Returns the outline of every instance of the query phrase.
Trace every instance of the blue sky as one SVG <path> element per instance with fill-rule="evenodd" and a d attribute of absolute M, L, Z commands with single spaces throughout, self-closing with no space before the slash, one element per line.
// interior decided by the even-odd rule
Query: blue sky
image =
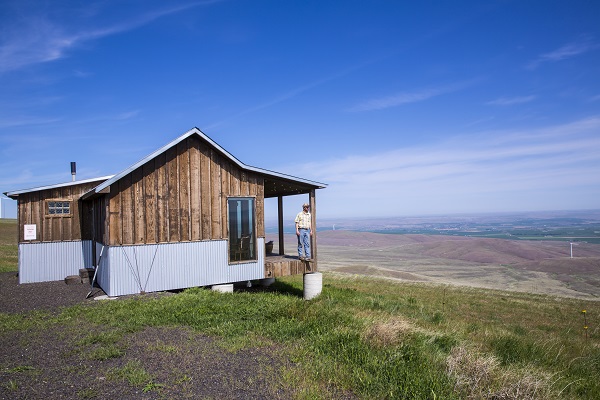
<path fill-rule="evenodd" d="M 71 181 L 69 162 L 77 161 L 79 179 L 115 174 L 196 126 L 244 163 L 330 184 L 316 195 L 319 217 L 391 216 L 600 208 L 600 1 L 241 1 L 53 1 L 3 0 L 0 7 L 0 192 Z M 287 201 L 286 212 L 296 212 L 304 198 Z M 5 211 L 15 203 L 3 201 Z"/>

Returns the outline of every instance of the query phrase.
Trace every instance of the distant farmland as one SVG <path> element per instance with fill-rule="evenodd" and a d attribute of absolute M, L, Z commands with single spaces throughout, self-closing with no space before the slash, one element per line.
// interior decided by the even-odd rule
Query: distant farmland
<path fill-rule="evenodd" d="M 589 210 L 585 211 L 540 212 L 532 213 L 472 215 L 382 218 L 360 219 L 320 219 L 319 230 L 348 230 L 392 234 L 413 234 L 479 237 L 520 240 L 553 240 L 573 242 L 583 242 L 600 244 L 600 210 Z"/>
<path fill-rule="evenodd" d="M 574 258 L 570 258 L 570 246 L 568 242 L 544 240 L 513 240 L 465 236 L 409 234 L 399 235 L 337 230 L 319 232 L 317 236 L 319 269 L 325 271 L 383 277 L 408 281 L 443 283 L 456 285 L 584 298 L 600 298 L 600 244 L 580 243 L 573 245 Z M 286 254 L 294 255 L 296 243 L 295 235 L 286 235 Z M 277 238 L 268 235 L 267 239 L 277 242 Z"/>

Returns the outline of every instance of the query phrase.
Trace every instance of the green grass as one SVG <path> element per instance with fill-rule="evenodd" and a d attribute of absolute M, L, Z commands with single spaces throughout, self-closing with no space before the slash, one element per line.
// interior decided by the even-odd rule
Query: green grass
<path fill-rule="evenodd" d="M 16 272 L 18 269 L 18 259 L 17 236 L 18 233 L 16 220 L 6 219 L 0 219 L 0 272 Z"/>
<path fill-rule="evenodd" d="M 159 391 L 165 386 L 162 384 L 154 382 L 153 378 L 145 369 L 143 365 L 140 361 L 135 360 L 129 362 L 122 367 L 111 370 L 108 376 L 109 380 L 119 380 L 128 382 L 130 385 L 141 389 L 143 393 L 155 391 Z"/>
<path fill-rule="evenodd" d="M 122 342 L 130 335 L 146 327 L 187 327 L 222 340 L 223 347 L 233 351 L 265 342 L 278 344 L 293 362 L 295 370 L 280 373 L 284 386 L 295 388 L 298 398 L 327 398 L 334 391 L 350 391 L 362 398 L 540 398 L 594 399 L 600 397 L 600 331 L 598 327 L 599 306 L 597 302 L 509 292 L 403 283 L 367 278 L 344 278 L 326 273 L 323 294 L 312 301 L 304 301 L 298 294 L 302 286 L 301 276 L 278 280 L 273 291 L 239 292 L 229 295 L 196 288 L 174 295 L 155 298 L 139 297 L 70 308 L 55 317 L 36 312 L 24 316 L 0 315 L 0 330 L 27 331 L 57 328 L 74 330 L 74 343 L 86 350 L 87 358 L 100 361 L 113 357 L 121 357 L 125 351 Z M 143 368 L 142 364 L 130 361 L 124 368 L 111 372 L 112 379 L 122 379 L 143 390 L 160 390 L 161 386 Z M 77 336 L 75 327 L 94 323 L 95 331 Z M 179 350 L 171 344 L 168 348 L 155 350 L 168 354 Z M 588 329 L 585 337 L 583 312 L 585 308 Z"/>
<path fill-rule="evenodd" d="M 600 399 L 600 302 L 479 289 L 396 282 L 360 277 L 347 278 L 325 273 L 323 294 L 310 302 L 301 299 L 302 276 L 279 279 L 272 290 L 222 294 L 202 289 L 189 289 L 175 295 L 154 297 L 142 296 L 67 308 L 58 314 L 35 312 L 22 315 L 0 314 L 0 333 L 18 335 L 24 331 L 29 335 L 49 329 L 59 329 L 84 359 L 91 363 L 122 357 L 127 353 L 127 339 L 145 327 L 186 327 L 216 338 L 224 349 L 232 352 L 266 343 L 275 344 L 293 363 L 278 374 L 282 386 L 292 388 L 298 398 L 330 398 L 333 393 L 351 392 L 362 398 L 413 398 L 426 399 L 491 398 Z M 122 367 L 112 370 L 107 378 L 125 381 L 144 392 L 161 390 L 164 386 L 146 371 L 141 361 L 129 360 Z M 0 245 L 4 239 L 13 250 L 0 252 L 0 267 L 16 270 L 16 225 L 0 223 Z M 18 393 L 18 374 L 35 371 L 33 364 L 0 366 L 9 379 L 4 386 Z M 148 351 L 160 351 L 165 357 L 181 351 L 171 343 L 150 345 Z M 94 392 L 80 391 L 79 398 L 94 397 Z M 82 331 L 81 326 L 94 326 L 93 330 Z M 190 377 L 181 371 L 182 383 Z"/>
<path fill-rule="evenodd" d="M 126 381 L 133 386 L 145 388 L 152 383 L 152 376 L 146 371 L 141 362 L 137 361 L 131 361 L 122 367 L 121 368 L 117 368 L 111 371 L 108 377 L 109 379 Z"/>
<path fill-rule="evenodd" d="M 188 289 L 180 294 L 152 299 L 143 297 L 103 303 L 93 307 L 74 307 L 65 311 L 56 321 L 84 319 L 107 328 L 107 333 L 81 339 L 86 344 L 110 346 L 121 335 L 151 326 L 189 327 L 206 334 L 222 338 L 225 346 L 235 349 L 256 345 L 254 338 L 265 338 L 284 347 L 301 373 L 281 374 L 289 387 L 300 386 L 299 397 L 314 398 L 327 397 L 327 390 L 351 391 L 363 398 L 527 398 L 567 398 L 593 399 L 600 397 L 600 382 L 593 377 L 600 375 L 600 332 L 597 325 L 600 308 L 598 302 L 508 292 L 402 283 L 366 278 L 343 278 L 326 274 L 323 295 L 308 303 L 296 295 L 302 287 L 301 277 L 291 277 L 277 281 L 273 292 L 237 292 L 230 296 L 202 289 Z M 584 334 L 582 309 L 587 309 L 588 339 Z M 152 383 L 151 377 L 145 377 L 144 386 Z M 110 329 L 120 329 L 117 336 Z M 128 321 L 124 332 L 123 321 Z"/>

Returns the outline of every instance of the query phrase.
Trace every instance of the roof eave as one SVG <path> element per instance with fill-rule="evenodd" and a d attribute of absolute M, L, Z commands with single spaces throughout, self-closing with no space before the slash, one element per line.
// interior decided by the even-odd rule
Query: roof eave
<path fill-rule="evenodd" d="M 14 200 L 16 200 L 20 194 L 24 194 L 39 191 L 52 189 L 71 186 L 88 183 L 100 181 L 105 181 L 112 178 L 114 175 L 107 176 L 87 179 L 82 180 L 74 181 L 52 185 L 43 186 L 26 189 L 19 190 L 3 193 L 8 197 Z"/>

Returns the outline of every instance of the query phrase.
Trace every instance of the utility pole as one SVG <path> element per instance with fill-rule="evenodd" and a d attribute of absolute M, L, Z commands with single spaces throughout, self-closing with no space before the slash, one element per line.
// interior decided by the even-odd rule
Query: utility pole
<path fill-rule="evenodd" d="M 573 256 L 573 242 L 570 242 L 570 257 L 572 260 Z"/>

